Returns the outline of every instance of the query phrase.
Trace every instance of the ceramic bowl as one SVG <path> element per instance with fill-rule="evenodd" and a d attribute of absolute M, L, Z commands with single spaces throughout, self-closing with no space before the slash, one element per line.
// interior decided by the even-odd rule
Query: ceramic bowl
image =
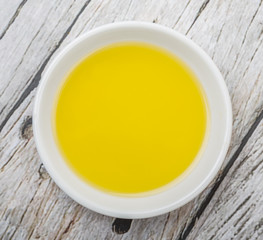
<path fill-rule="evenodd" d="M 183 35 L 173 30 L 156 24 L 137 22 L 122 22 L 102 26 L 79 37 L 61 51 L 49 66 L 42 78 L 36 96 L 33 117 L 33 125 L 34 135 L 38 151 L 46 169 L 59 187 L 73 199 L 82 205 L 99 213 L 120 218 L 146 218 L 166 213 L 180 207 L 190 201 L 206 188 L 216 175 L 220 168 L 225 157 L 230 142 L 232 126 L 232 116 L 231 103 L 226 85 L 218 69 L 210 58 L 200 47 Z M 52 130 L 52 123 L 51 119 L 56 95 L 61 82 L 76 63 L 92 52 L 106 45 L 124 41 L 136 41 L 153 44 L 161 47 L 176 55 L 189 66 L 198 78 L 207 98 L 210 122 L 210 126 L 206 145 L 197 163 L 188 175 L 170 188 L 152 195 L 136 197 L 115 196 L 97 189 L 84 182 L 71 170 L 63 159 L 56 144 Z"/>

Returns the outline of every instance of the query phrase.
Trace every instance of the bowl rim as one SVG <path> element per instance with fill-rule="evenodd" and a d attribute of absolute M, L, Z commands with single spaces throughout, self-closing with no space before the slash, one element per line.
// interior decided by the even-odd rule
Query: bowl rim
<path fill-rule="evenodd" d="M 190 201 L 203 191 L 211 182 L 214 178 L 222 165 L 231 141 L 232 127 L 232 109 L 231 102 L 226 84 L 220 72 L 210 57 L 195 43 L 184 35 L 176 31 L 164 26 L 158 24 L 145 22 L 133 21 L 129 21 L 125 22 L 120 22 L 107 24 L 96 28 L 78 37 L 60 51 L 43 74 L 39 85 L 36 94 L 33 112 L 33 130 L 36 146 L 42 162 L 50 175 L 57 185 L 68 195 L 77 202 L 86 207 L 97 212 L 110 216 L 124 218 L 145 218 L 160 215 L 169 212 L 182 206 Z M 48 81 L 51 73 L 66 54 L 81 42 L 91 36 L 105 31 L 106 30 L 111 30 L 121 28 L 127 28 L 125 27 L 144 28 L 155 31 L 164 32 L 178 39 L 185 41 L 187 45 L 201 57 L 203 58 L 217 77 L 218 83 L 220 85 L 226 105 L 225 106 L 227 110 L 226 115 L 226 125 L 224 143 L 223 147 L 221 149 L 214 166 L 204 180 L 200 183 L 196 189 L 185 196 L 181 201 L 176 203 L 177 204 L 166 205 L 161 208 L 155 209 L 151 211 L 135 211 L 132 213 L 127 213 L 106 208 L 93 202 L 89 202 L 89 198 L 85 201 L 72 192 L 68 186 L 67 186 L 58 178 L 56 173 L 47 160 L 45 151 L 41 145 L 39 138 L 39 128 L 41 127 L 39 124 L 38 118 L 41 102 L 45 100 L 42 97 L 44 90 L 44 86 Z"/>

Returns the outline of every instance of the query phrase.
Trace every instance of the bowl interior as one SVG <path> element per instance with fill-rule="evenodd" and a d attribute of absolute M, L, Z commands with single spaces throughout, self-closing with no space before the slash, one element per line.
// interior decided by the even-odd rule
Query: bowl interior
<path fill-rule="evenodd" d="M 153 24 L 131 22 L 106 25 L 90 32 L 77 39 L 63 50 L 52 63 L 42 78 L 36 97 L 33 120 L 34 133 L 37 147 L 44 165 L 56 183 L 70 196 L 82 205 L 100 213 L 116 217 L 129 218 L 141 218 L 155 216 L 172 210 L 181 206 L 189 201 L 204 189 L 216 174 L 220 167 L 223 161 L 230 141 L 232 121 L 231 105 L 227 89 L 220 73 L 210 58 L 194 43 L 182 35 L 169 29 Z M 65 76 L 72 67 L 91 52 L 113 42 L 134 41 L 144 42 L 160 46 L 175 54 L 185 62 L 197 76 L 201 84 L 206 95 L 210 114 L 210 128 L 206 146 L 199 160 L 190 173 L 182 179 L 179 183 L 168 189 L 155 195 L 129 198 L 125 197 L 110 195 L 93 188 L 85 183 L 73 173 L 63 159 L 58 150 L 52 133 L 51 116 L 55 97 L 60 86 Z"/>

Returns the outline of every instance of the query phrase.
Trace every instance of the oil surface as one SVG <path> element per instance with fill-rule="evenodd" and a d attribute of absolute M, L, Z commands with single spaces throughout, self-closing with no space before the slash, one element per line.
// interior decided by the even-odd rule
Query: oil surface
<path fill-rule="evenodd" d="M 66 161 L 75 173 L 90 184 L 106 191 L 124 194 L 140 193 L 154 190 L 166 185 L 180 176 L 192 163 L 196 157 L 203 143 L 206 131 L 207 121 L 207 111 L 205 98 L 196 78 L 190 70 L 183 62 L 159 47 L 138 43 L 126 42 L 128 43 L 113 44 L 94 52 L 83 60 L 68 74 L 58 94 L 54 113 L 54 132 L 60 149 Z"/>

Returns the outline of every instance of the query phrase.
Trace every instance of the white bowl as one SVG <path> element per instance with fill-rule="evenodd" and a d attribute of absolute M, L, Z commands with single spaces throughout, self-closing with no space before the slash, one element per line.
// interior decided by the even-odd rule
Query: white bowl
<path fill-rule="evenodd" d="M 226 85 L 218 69 L 208 55 L 197 45 L 181 34 L 168 28 L 155 24 L 136 22 L 123 22 L 106 25 L 93 30 L 83 35 L 64 48 L 49 66 L 41 80 L 36 97 L 33 116 L 33 127 L 36 144 L 41 158 L 47 170 L 57 185 L 73 199 L 84 206 L 95 211 L 106 215 L 123 218 L 144 218 L 159 215 L 173 210 L 182 206 L 191 200 L 204 190 L 216 175 L 222 164 L 230 142 L 232 126 L 232 112 L 230 99 Z M 154 44 L 164 48 L 178 56 L 189 66 L 199 79 L 207 98 L 210 116 L 210 128 L 206 146 L 199 160 L 189 174 L 176 184 L 162 192 L 149 196 L 131 197 L 115 196 L 101 191 L 90 186 L 73 173 L 63 159 L 56 145 L 53 135 L 51 123 L 51 118 L 54 102 L 58 88 L 70 69 L 84 57 L 95 50 L 112 43 L 124 41 L 139 41 Z"/>

